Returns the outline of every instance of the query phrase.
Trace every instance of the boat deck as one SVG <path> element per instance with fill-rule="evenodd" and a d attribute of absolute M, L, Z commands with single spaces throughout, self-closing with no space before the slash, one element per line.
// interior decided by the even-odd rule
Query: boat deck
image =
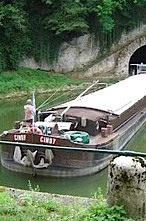
<path fill-rule="evenodd" d="M 133 122 L 137 122 L 139 118 L 140 119 L 143 115 L 144 116 L 143 118 L 145 117 L 146 113 L 146 109 L 145 109 L 141 112 L 140 112 L 127 122 L 126 121 L 125 125 L 121 125 L 123 126 L 117 130 L 118 131 L 111 133 L 113 134 L 109 134 L 105 137 L 101 136 L 101 133 L 97 134 L 99 135 L 93 136 L 90 135 L 90 142 L 87 144 L 85 144 L 86 147 L 90 147 L 89 146 L 94 148 L 96 147 L 97 149 L 99 145 L 99 149 L 102 145 L 107 144 L 115 139 L 116 137 L 121 136 L 121 134 L 125 133 L 126 130 L 133 125 Z M 8 133 L 13 134 L 21 133 L 19 129 L 12 129 L 8 131 Z M 56 134 L 54 130 L 52 134 L 51 133 L 51 138 L 52 136 L 56 137 L 60 137 L 60 134 L 58 133 Z M 29 133 L 28 131 L 27 133 Z"/>
<path fill-rule="evenodd" d="M 89 145 L 96 145 L 97 143 L 102 145 L 103 144 L 107 143 L 114 139 L 118 134 L 116 133 L 112 133 L 114 134 L 111 134 L 106 137 L 102 137 L 101 134 L 100 134 L 96 136 L 90 136 L 90 141 Z"/>
<path fill-rule="evenodd" d="M 103 144 L 110 142 L 110 141 L 115 139 L 116 137 L 121 135 L 121 134 L 125 133 L 125 131 L 133 125 L 133 122 L 138 122 L 138 121 L 142 116 L 145 117 L 146 113 L 146 108 L 141 112 L 140 112 L 137 114 L 120 128 L 119 128 L 117 132 L 114 132 L 106 137 L 102 137 L 101 134 L 99 134 L 96 136 L 90 136 L 90 143 L 87 145 L 96 145 L 97 143 L 102 145 Z"/>

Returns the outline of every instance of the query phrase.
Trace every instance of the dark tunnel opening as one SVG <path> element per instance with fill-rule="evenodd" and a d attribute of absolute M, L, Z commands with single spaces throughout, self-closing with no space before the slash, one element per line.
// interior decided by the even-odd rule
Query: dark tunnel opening
<path fill-rule="evenodd" d="M 136 50 L 131 57 L 129 63 L 129 73 L 130 77 L 132 75 L 140 74 L 142 73 L 146 74 L 146 45 L 145 45 L 141 47 Z"/>

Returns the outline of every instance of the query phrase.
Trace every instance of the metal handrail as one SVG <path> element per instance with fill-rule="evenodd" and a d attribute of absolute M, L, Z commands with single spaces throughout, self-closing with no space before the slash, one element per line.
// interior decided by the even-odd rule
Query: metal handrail
<path fill-rule="evenodd" d="M 3 141 L 0 140 L 0 144 L 15 145 L 23 146 L 32 148 L 33 147 L 39 148 L 43 148 L 55 150 L 59 150 L 72 151 L 80 151 L 84 152 L 99 153 L 111 154 L 118 155 L 131 156 L 135 156 L 146 157 L 146 153 L 140 152 L 131 151 L 127 150 L 121 150 L 123 151 L 118 150 L 114 150 L 100 149 L 87 148 L 71 147 L 65 146 L 67 147 L 61 146 L 57 146 L 41 144 L 35 144 L 19 142 Z"/>

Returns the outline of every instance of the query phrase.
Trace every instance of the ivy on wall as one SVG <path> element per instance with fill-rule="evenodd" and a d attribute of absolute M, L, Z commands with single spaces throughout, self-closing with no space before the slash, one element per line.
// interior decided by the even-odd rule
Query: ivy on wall
<path fill-rule="evenodd" d="M 50 64 L 57 59 L 60 45 L 63 41 L 70 40 L 74 37 L 77 37 L 86 33 L 94 33 L 96 42 L 99 42 L 100 49 L 104 52 L 115 42 L 119 39 L 123 31 L 127 32 L 140 25 L 143 21 L 144 24 L 146 20 L 145 6 L 146 8 L 146 0 L 97 0 L 30 0 L 2 0 L 0 4 L 0 69 L 13 69 L 18 67 L 20 61 L 27 57 L 34 57 L 37 62 L 45 61 Z"/>

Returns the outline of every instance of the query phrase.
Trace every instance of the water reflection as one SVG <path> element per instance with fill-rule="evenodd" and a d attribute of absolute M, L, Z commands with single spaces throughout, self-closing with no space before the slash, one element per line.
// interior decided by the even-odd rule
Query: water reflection
<path fill-rule="evenodd" d="M 128 149 L 133 150 L 139 152 L 146 152 L 146 125 L 144 125 L 140 130 L 134 137 L 127 145 L 125 148 Z"/>
<path fill-rule="evenodd" d="M 62 178 L 44 177 L 40 177 L 38 176 L 34 177 L 30 175 L 27 175 L 11 172 L 1 167 L 0 180 L 0 185 L 4 185 L 4 186 L 22 189 L 28 189 L 28 180 L 30 180 L 32 187 L 36 188 L 38 184 L 40 191 L 45 192 L 67 195 L 76 195 L 80 196 L 91 197 L 93 196 L 95 192 L 97 192 L 99 187 L 101 187 L 103 191 L 103 194 L 106 189 L 106 185 L 107 169 L 99 173 L 99 174 L 82 177 L 66 178 Z"/>
<path fill-rule="evenodd" d="M 36 188 L 37 184 L 42 192 L 56 193 L 60 194 L 75 195 L 88 197 L 92 197 L 96 191 L 97 193 L 99 186 L 101 189 L 103 194 L 107 193 L 106 192 L 107 178 L 107 168 L 99 173 L 92 175 L 83 177 L 69 178 L 63 178 L 41 177 L 38 176 L 34 177 L 30 175 L 23 175 L 19 173 L 15 173 L 7 170 L 0 166 L 0 185 L 4 185 L 8 187 L 12 187 L 22 189 L 28 189 L 28 180 L 30 180 L 32 187 Z M 6 130 L 11 127 L 13 127 L 14 121 L 23 119 L 23 107 L 25 103 L 26 99 L 4 101 L 0 101 L 0 131 Z M 128 144 L 124 149 L 129 149 L 137 151 L 145 151 L 146 147 L 146 126 L 144 126 L 135 136 Z M 37 106 L 41 104 L 42 98 L 39 98 Z M 44 97 L 43 101 L 46 98 Z"/>

